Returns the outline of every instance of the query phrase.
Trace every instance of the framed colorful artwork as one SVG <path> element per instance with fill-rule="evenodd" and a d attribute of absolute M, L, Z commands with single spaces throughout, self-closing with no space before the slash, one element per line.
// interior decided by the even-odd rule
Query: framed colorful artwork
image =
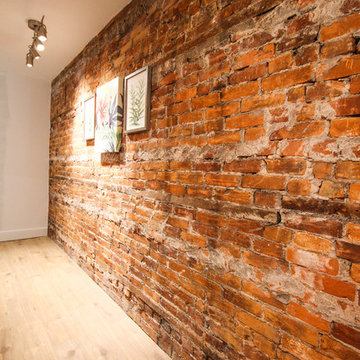
<path fill-rule="evenodd" d="M 125 77 L 125 133 L 133 133 L 148 130 L 150 121 L 150 108 L 151 86 L 151 68 L 147 66 Z"/>
<path fill-rule="evenodd" d="M 95 151 L 99 153 L 108 152 L 116 152 L 120 151 L 122 138 L 123 108 L 123 79 L 118 77 L 97 88 L 96 93 L 96 114 L 95 137 Z"/>
<path fill-rule="evenodd" d="M 95 96 L 91 96 L 91 97 L 84 101 L 84 134 L 85 140 L 90 140 L 94 139 L 95 133 Z"/>

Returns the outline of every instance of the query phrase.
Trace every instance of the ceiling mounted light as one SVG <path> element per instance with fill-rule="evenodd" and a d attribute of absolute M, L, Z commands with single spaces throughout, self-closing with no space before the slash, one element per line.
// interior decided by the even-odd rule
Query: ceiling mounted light
<path fill-rule="evenodd" d="M 32 67 L 33 65 L 33 57 L 31 53 L 29 53 L 31 52 L 27 53 L 26 58 L 26 63 L 27 67 Z"/>
<path fill-rule="evenodd" d="M 27 23 L 29 28 L 34 31 L 32 44 L 29 47 L 29 51 L 26 57 L 26 64 L 29 68 L 33 66 L 33 60 L 41 58 L 38 52 L 45 51 L 45 45 L 42 43 L 47 40 L 47 29 L 43 21 L 44 15 L 40 21 L 32 19 L 29 19 Z"/>

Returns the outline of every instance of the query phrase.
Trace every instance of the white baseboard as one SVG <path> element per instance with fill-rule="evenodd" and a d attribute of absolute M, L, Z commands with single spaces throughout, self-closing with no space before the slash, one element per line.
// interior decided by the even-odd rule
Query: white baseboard
<path fill-rule="evenodd" d="M 45 228 L 35 228 L 16 230 L 4 231 L 0 231 L 0 241 L 7 241 L 24 239 L 38 237 L 43 236 L 47 236 L 47 227 L 43 227 Z"/>

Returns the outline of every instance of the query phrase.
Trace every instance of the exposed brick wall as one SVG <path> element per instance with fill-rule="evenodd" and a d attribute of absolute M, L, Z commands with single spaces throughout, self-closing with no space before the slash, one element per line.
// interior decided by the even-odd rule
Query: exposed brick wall
<path fill-rule="evenodd" d="M 299 360 L 360 359 L 360 83 L 359 39 L 360 35 L 360 0 L 181 0 L 146 0 L 133 2 L 110 23 L 52 83 L 49 234 L 69 252 L 79 263 L 173 359 L 263 359 Z M 145 65 L 152 65 L 151 131 L 125 136 L 120 156 L 101 156 L 94 153 L 93 143 L 83 141 L 82 101 L 100 85 L 116 76 L 124 76 Z"/>

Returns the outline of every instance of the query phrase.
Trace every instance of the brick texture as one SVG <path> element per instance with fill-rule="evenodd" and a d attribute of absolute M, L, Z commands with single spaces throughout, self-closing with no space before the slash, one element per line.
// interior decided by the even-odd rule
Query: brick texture
<path fill-rule="evenodd" d="M 49 236 L 60 244 L 101 287 L 113 298 L 172 359 L 199 360 L 233 360 L 248 359 L 317 360 L 360 359 L 360 144 L 360 57 L 359 53 L 360 2 L 356 0 L 169 0 L 134 0 L 112 20 L 52 82 L 50 151 Z M 95 92 L 96 87 L 118 76 L 125 76 L 146 64 L 152 67 L 151 126 L 148 132 L 124 135 L 120 154 L 101 155 L 94 153 L 94 143 L 83 139 L 82 101 Z"/>

